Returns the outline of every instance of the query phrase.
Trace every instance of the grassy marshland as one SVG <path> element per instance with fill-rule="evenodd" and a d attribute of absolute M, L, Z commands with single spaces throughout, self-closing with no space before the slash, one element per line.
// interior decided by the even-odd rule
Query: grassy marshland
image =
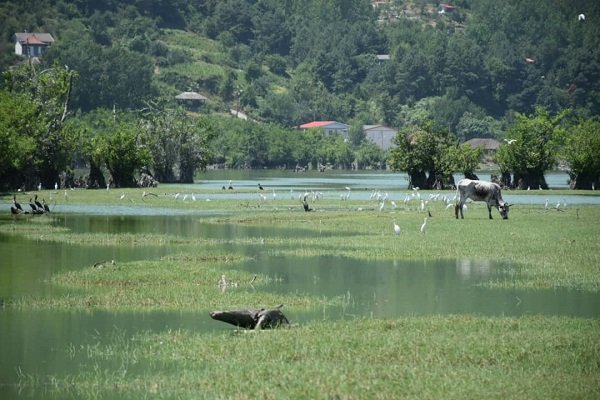
<path fill-rule="evenodd" d="M 41 388 L 57 397 L 94 398 L 537 398 L 600 398 L 600 321 L 563 317 L 487 317 L 463 315 L 406 317 L 392 320 L 317 321 L 276 331 L 199 333 L 188 331 L 141 332 L 132 337 L 119 334 L 79 348 L 62 349 L 81 363 L 79 372 L 66 376 L 22 375 L 23 388 Z M 324 200 L 311 204 L 316 212 L 304 213 L 299 202 L 288 199 L 271 201 L 247 200 L 177 201 L 171 196 L 141 198 L 141 190 L 125 191 L 130 203 L 136 206 L 224 211 L 209 219 L 210 223 L 267 226 L 307 231 L 307 235 L 269 238 L 239 237 L 228 239 L 227 243 L 256 245 L 258 251 L 274 255 L 291 254 L 299 256 L 334 255 L 368 259 L 417 259 L 460 258 L 496 260 L 515 267 L 510 279 L 483 283 L 492 287 L 528 289 L 563 288 L 600 292 L 600 206 L 568 206 L 564 211 L 544 210 L 542 195 L 538 206 L 515 206 L 508 221 L 488 219 L 483 205 L 470 204 L 464 221 L 457 221 L 443 203 L 431 202 L 427 234 L 418 232 L 425 216 L 416 203 L 378 211 L 376 202 Z M 50 299 L 29 297 L 14 300 L 8 307 L 115 311 L 188 310 L 230 308 L 285 303 L 288 310 L 309 309 L 337 299 L 317 299 L 297 294 L 276 297 L 252 290 L 248 273 L 228 270 L 228 279 L 239 284 L 236 290 L 221 291 L 216 285 L 224 267 L 241 260 L 246 255 L 224 253 L 217 240 L 160 235 L 117 235 L 75 234 L 35 218 L 0 225 L 2 232 L 34 239 L 98 245 L 182 245 L 182 253 L 159 260 L 108 264 L 55 275 L 50 283 L 63 289 Z M 85 204 L 123 204 L 118 192 L 72 191 L 67 201 Z M 272 277 L 258 276 L 252 285 L 262 285 Z M 403 233 L 395 236 L 392 221 L 399 223 Z M 211 193 L 198 193 L 198 198 L 210 198 Z"/>

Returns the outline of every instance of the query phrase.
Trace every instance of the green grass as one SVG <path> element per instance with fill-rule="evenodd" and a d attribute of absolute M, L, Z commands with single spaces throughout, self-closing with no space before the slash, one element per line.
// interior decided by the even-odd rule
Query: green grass
<path fill-rule="evenodd" d="M 98 343 L 71 350 L 73 359 L 81 360 L 82 369 L 75 375 L 38 381 L 32 376 L 22 378 L 24 383 L 46 384 L 58 397 L 68 395 L 78 398 L 173 398 L 362 399 L 366 398 L 453 399 L 475 398 L 498 399 L 514 398 L 532 399 L 596 398 L 600 395 L 600 344 L 598 340 L 599 322 L 556 317 L 482 318 L 466 316 L 400 318 L 395 320 L 363 320 L 313 323 L 289 329 L 206 334 L 185 331 L 143 332 L 131 337 L 116 332 L 107 344 Z"/>
<path fill-rule="evenodd" d="M 555 399 L 600 397 L 600 321 L 575 318 L 539 316 L 509 317 L 485 317 L 473 315 L 433 316 L 310 322 L 274 331 L 201 333 L 190 331 L 139 332 L 132 337 L 118 333 L 81 347 L 66 349 L 81 364 L 77 373 L 49 376 L 21 375 L 24 390 L 40 388 L 58 398 L 343 398 L 492 398 Z M 269 254 L 301 256 L 334 255 L 368 260 L 475 259 L 499 261 L 514 268 L 514 274 L 505 280 L 482 283 L 491 288 L 539 289 L 558 288 L 599 292 L 600 284 L 600 206 L 569 206 L 565 211 L 543 210 L 544 195 L 537 206 L 514 206 L 509 221 L 502 221 L 494 210 L 494 221 L 487 220 L 487 210 L 481 204 L 470 204 L 464 220 L 459 220 L 441 203 L 432 203 L 427 235 L 418 232 L 425 214 L 417 210 L 417 203 L 379 212 L 375 202 L 327 200 L 311 203 L 316 212 L 304 213 L 299 202 L 284 198 L 266 201 L 238 199 L 216 201 L 214 191 L 195 191 L 199 201 L 174 201 L 173 194 L 190 192 L 185 187 L 163 186 L 152 190 L 161 196 L 141 198 L 142 189 L 103 191 L 71 191 L 67 200 L 54 193 L 57 202 L 140 206 L 216 212 L 208 223 L 286 228 L 310 233 L 299 237 L 236 237 L 225 240 L 180 237 L 160 234 L 118 235 L 77 234 L 49 225 L 50 217 L 27 218 L 0 226 L 0 232 L 36 240 L 99 245 L 170 245 L 182 250 L 160 260 L 108 264 L 53 275 L 50 283 L 59 289 L 49 299 L 30 295 L 5 305 L 22 309 L 134 311 L 181 310 L 204 313 L 208 310 L 285 303 L 290 310 L 315 310 L 345 299 L 323 299 L 296 293 L 276 295 L 253 290 L 274 278 L 260 275 L 250 286 L 251 275 L 234 267 L 249 256 L 223 250 L 222 244 L 265 246 Z M 215 285 L 226 266 L 228 279 L 237 285 L 223 292 Z M 403 232 L 397 237 L 391 227 L 396 220 Z"/>

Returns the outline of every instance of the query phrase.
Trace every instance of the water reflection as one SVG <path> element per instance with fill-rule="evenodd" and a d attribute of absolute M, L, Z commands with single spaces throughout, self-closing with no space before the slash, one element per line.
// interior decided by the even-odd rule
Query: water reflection
<path fill-rule="evenodd" d="M 533 291 L 488 289 L 483 283 L 492 280 L 511 281 L 515 271 L 515 265 L 498 264 L 487 260 L 390 261 L 367 261 L 338 257 L 272 257 L 261 255 L 256 259 L 247 261 L 234 267 L 254 273 L 262 273 L 276 278 L 273 283 L 264 289 L 277 293 L 297 293 L 329 298 L 338 297 L 344 299 L 341 307 L 327 307 L 303 318 L 319 318 L 321 314 L 328 318 L 339 318 L 361 316 L 388 318 L 410 315 L 455 314 L 506 315 L 516 316 L 530 314 L 565 315 L 584 317 L 600 317 L 600 298 L 599 294 L 570 290 L 543 290 Z"/>
<path fill-rule="evenodd" d="M 600 318 L 600 296 L 596 293 L 569 290 L 543 290 L 533 291 L 488 289 L 484 283 L 494 280 L 510 281 L 519 267 L 511 264 L 499 264 L 490 260 L 386 261 L 368 261 L 337 257 L 275 257 L 269 254 L 269 245 L 267 240 L 265 245 L 245 245 L 223 244 L 224 248 L 241 254 L 252 255 L 252 259 L 229 267 L 267 275 L 273 278 L 272 284 L 256 289 L 278 293 L 299 293 L 326 299 L 342 299 L 334 307 L 326 300 L 319 309 L 306 312 L 286 311 L 286 315 L 294 322 L 302 323 L 310 320 L 364 317 L 393 318 L 398 316 L 444 314 L 513 315 L 539 314 Z M 214 320 L 199 306 L 197 312 L 166 312 L 130 313 L 33 311 L 4 308 L 0 313 L 0 398 L 17 398 L 18 370 L 39 376 L 77 372 L 81 360 L 70 358 L 69 349 L 89 343 L 110 341 L 115 332 L 128 336 L 147 330 L 159 332 L 168 329 L 188 329 L 194 331 L 210 331 L 232 329 L 227 325 Z M 169 246 L 97 246 L 47 242 L 0 234 L 0 299 L 15 298 L 32 294 L 51 295 L 54 288 L 48 282 L 52 275 L 60 271 L 86 268 L 100 260 L 115 259 L 121 262 L 158 258 L 176 252 L 185 251 L 185 247 Z M 184 237 L 197 237 L 228 240 L 234 238 L 299 237 L 312 234 L 308 231 L 205 223 L 201 217 L 172 215 L 152 216 L 105 216 L 65 214 L 54 216 L 54 224 L 70 228 L 74 233 L 132 233 L 139 234 L 162 233 Z M 41 394 L 37 393 L 30 397 L 39 398 Z"/>

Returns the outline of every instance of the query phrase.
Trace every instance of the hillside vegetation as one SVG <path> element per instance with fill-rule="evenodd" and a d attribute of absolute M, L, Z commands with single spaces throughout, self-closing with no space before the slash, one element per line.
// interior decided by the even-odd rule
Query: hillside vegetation
<path fill-rule="evenodd" d="M 600 109 L 600 23 L 600 3 L 591 0 L 574 3 L 566 0 L 546 1 L 458 1 L 445 10 L 438 2 L 416 0 L 377 2 L 377 6 L 369 0 L 213 0 L 198 2 L 179 0 L 144 1 L 26 0 L 0 3 L 1 32 L 0 65 L 4 71 L 19 62 L 12 49 L 11 35 L 21 31 L 49 32 L 56 38 L 37 70 L 60 66 L 70 73 L 69 117 L 78 121 L 79 137 L 97 137 L 99 124 L 105 133 L 118 129 L 97 118 L 110 118 L 106 110 L 113 111 L 113 123 L 138 117 L 143 114 L 142 128 L 155 132 L 169 131 L 164 124 L 172 118 L 161 113 L 174 105 L 174 96 L 184 91 L 197 91 L 208 98 L 199 112 L 204 121 L 200 130 L 213 133 L 207 140 L 209 151 L 185 168 L 202 167 L 210 163 L 239 168 L 331 165 L 335 167 L 381 167 L 391 163 L 388 154 L 365 142 L 361 127 L 366 124 L 384 124 L 398 130 L 429 124 L 434 132 L 449 132 L 460 142 L 475 137 L 505 138 L 521 116 L 547 115 L 547 121 L 576 121 L 573 126 L 598 116 Z M 313 120 L 335 120 L 351 125 L 349 145 L 334 139 L 292 138 L 281 132 Z M 231 110 L 240 110 L 253 121 L 263 123 L 261 128 L 221 120 Z M 106 152 L 96 148 L 75 157 L 105 169 Z M 513 165 L 501 165 L 502 173 L 512 172 L 521 176 L 538 175 L 544 171 L 517 171 Z M 156 165 L 156 154 L 137 154 L 136 164 Z M 10 77 L 0 82 L 3 88 L 15 86 Z M 599 179 L 594 171 L 584 185 Z M 465 169 L 454 166 L 441 174 Z M 559 153 L 542 164 L 553 164 Z M 433 167 L 418 173 L 437 173 Z M 169 171 L 167 181 L 177 174 Z M 544 183 L 535 178 L 533 186 Z"/>
<path fill-rule="evenodd" d="M 579 1 L 575 8 L 571 1 L 457 1 L 453 12 L 439 14 L 437 1 L 391 1 L 375 9 L 368 0 L 224 0 L 193 3 L 179 0 L 151 1 L 41 1 L 6 2 L 0 9 L 3 22 L 2 67 L 12 64 L 10 35 L 18 31 L 48 31 L 57 39 L 46 60 L 66 64 L 79 72 L 73 106 L 87 112 L 98 107 L 136 108 L 154 96 L 169 96 L 185 90 L 198 90 L 208 96 L 213 110 L 225 111 L 237 102 L 255 119 L 293 126 L 311 120 L 362 121 L 399 127 L 426 114 L 466 139 L 474 135 L 500 136 L 503 122 L 516 112 L 530 114 L 538 105 L 554 111 L 570 107 L 595 116 L 600 110 L 599 82 L 600 52 L 598 44 L 600 5 L 594 1 Z M 377 62 L 377 54 L 390 54 L 389 61 Z"/>

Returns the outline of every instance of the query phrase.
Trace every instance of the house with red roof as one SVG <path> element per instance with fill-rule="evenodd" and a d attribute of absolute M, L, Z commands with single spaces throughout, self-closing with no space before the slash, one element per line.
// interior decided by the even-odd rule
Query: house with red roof
<path fill-rule="evenodd" d="M 54 39 L 50 33 L 34 33 L 22 32 L 20 33 L 15 33 L 13 37 L 15 44 L 15 54 L 30 57 L 38 57 L 42 56 L 47 48 L 54 43 Z"/>
<path fill-rule="evenodd" d="M 456 10 L 456 6 L 453 5 L 449 3 L 443 3 L 439 5 L 438 15 L 439 14 L 448 14 L 453 12 Z"/>
<path fill-rule="evenodd" d="M 349 139 L 349 132 L 350 126 L 346 124 L 340 122 L 334 121 L 311 121 L 313 122 L 306 123 L 299 126 L 299 128 L 303 130 L 314 129 L 323 129 L 326 135 L 336 134 L 340 134 L 344 139 Z"/>

